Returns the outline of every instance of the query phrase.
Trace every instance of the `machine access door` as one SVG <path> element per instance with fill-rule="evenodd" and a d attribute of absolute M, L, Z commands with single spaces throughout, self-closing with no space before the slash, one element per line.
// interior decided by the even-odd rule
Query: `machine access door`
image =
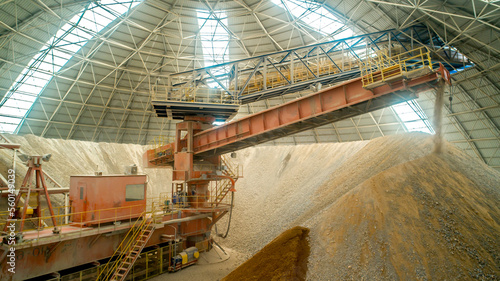
<path fill-rule="evenodd" d="M 77 210 L 77 212 L 81 212 L 77 214 L 78 220 L 76 220 L 82 222 L 87 221 L 88 204 L 87 195 L 87 183 L 85 182 L 79 182 L 78 184 L 79 202 Z"/>

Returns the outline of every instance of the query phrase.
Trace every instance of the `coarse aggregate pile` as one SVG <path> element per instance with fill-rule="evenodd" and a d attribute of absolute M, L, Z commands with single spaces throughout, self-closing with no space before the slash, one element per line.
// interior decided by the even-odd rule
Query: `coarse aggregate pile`
<path fill-rule="evenodd" d="M 310 250 L 306 280 L 500 280 L 500 173 L 482 163 L 446 142 L 440 154 L 433 153 L 434 141 L 431 136 L 421 133 L 410 133 L 379 138 L 370 141 L 286 146 L 257 146 L 239 151 L 235 161 L 243 167 L 244 178 L 237 180 L 234 209 L 228 239 L 215 238 L 231 255 L 230 260 L 210 265 L 196 265 L 174 274 L 158 276 L 153 280 L 193 280 L 202 276 L 204 280 L 218 280 L 229 273 L 247 259 L 256 254 L 283 231 L 299 225 L 310 229 L 309 238 Z M 170 169 L 142 169 L 142 155 L 148 147 L 139 145 L 99 143 L 69 140 L 46 139 L 29 135 L 24 137 L 7 135 L 12 142 L 21 143 L 24 151 L 34 154 L 53 154 L 50 160 L 43 168 L 64 186 L 69 185 L 69 175 L 90 174 L 99 169 L 106 174 L 122 174 L 124 166 L 134 163 L 149 176 L 149 197 L 170 189 L 171 173 Z M 12 160 L 12 154 L 6 150 L 0 150 L 0 172 L 5 173 Z M 17 182 L 21 182 L 26 170 L 18 161 Z M 218 230 L 224 234 L 227 216 L 218 223 Z"/>
<path fill-rule="evenodd" d="M 300 281 L 306 280 L 307 266 L 310 249 L 308 238 L 309 229 L 297 226 L 283 232 L 277 237 L 251 258 L 245 262 L 220 281 L 255 281 L 260 280 L 277 281 L 281 280 Z"/>
<path fill-rule="evenodd" d="M 441 153 L 434 154 L 434 139 L 426 134 L 413 133 L 374 139 L 368 142 L 344 144 L 330 144 L 320 152 L 315 151 L 320 145 L 273 148 L 259 147 L 243 151 L 241 161 L 246 163 L 245 178 L 239 181 L 230 234 L 227 240 L 222 243 L 243 253 L 254 254 L 286 228 L 299 225 L 311 228 L 310 239 L 311 250 L 307 280 L 500 280 L 500 173 L 476 160 L 450 144 L 445 144 Z M 335 157 L 335 165 L 327 160 Z"/>

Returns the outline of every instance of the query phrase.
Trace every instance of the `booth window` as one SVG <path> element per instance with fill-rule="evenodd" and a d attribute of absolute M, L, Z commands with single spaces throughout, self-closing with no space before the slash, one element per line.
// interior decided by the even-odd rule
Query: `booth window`
<path fill-rule="evenodd" d="M 125 200 L 126 202 L 133 201 L 144 200 L 145 198 L 144 193 L 144 184 L 135 184 L 131 185 L 126 185 L 126 196 Z"/>

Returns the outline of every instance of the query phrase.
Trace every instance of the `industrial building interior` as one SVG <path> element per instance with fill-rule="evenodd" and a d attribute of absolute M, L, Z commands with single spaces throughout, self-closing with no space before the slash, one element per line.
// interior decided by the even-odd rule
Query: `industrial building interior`
<path fill-rule="evenodd" d="M 496 0 L 202 0 L 2 0 L 0 10 L 0 280 L 476 280 L 500 280 L 500 1 Z"/>

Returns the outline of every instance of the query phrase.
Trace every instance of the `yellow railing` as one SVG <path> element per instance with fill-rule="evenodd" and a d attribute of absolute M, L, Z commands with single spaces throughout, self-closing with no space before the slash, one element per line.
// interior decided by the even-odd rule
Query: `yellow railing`
<path fill-rule="evenodd" d="M 165 157 L 172 157 L 172 161 L 173 159 L 173 146 L 166 148 L 164 146 L 172 143 L 175 142 L 175 136 L 165 136 L 161 135 L 153 138 L 149 143 L 150 147 L 152 148 L 147 151 L 148 155 L 148 158 L 150 161 L 154 159 L 154 160 L 158 161 L 158 158 Z"/>
<path fill-rule="evenodd" d="M 289 84 L 289 81 L 297 82 L 301 82 L 314 79 L 317 77 L 322 77 L 337 74 L 341 72 L 359 69 L 361 62 L 358 58 L 351 54 L 342 57 L 333 61 L 322 56 L 319 60 L 308 62 L 308 68 L 299 61 L 294 63 L 293 75 L 288 65 L 286 69 L 281 69 L 280 72 L 273 68 L 269 68 L 266 74 L 265 82 L 266 82 L 265 88 L 270 89 L 284 86 Z M 264 79 L 263 75 L 254 75 L 244 90 L 242 95 L 246 95 L 264 90 Z M 248 75 L 242 74 L 238 83 L 238 90 L 241 90 L 244 85 L 244 82 L 248 79 Z M 234 83 L 232 83 L 229 89 L 234 90 Z M 362 56 L 362 54 L 357 54 L 358 56 Z"/>
<path fill-rule="evenodd" d="M 230 160 L 229 156 L 225 155 L 221 156 L 221 163 L 225 168 L 222 172 L 229 176 L 233 178 L 239 178 L 240 169 L 240 165 L 238 165 L 234 164 L 234 162 Z"/>
<path fill-rule="evenodd" d="M 158 101 L 166 101 L 193 102 L 207 103 L 220 104 L 238 104 L 240 103 L 238 99 L 224 91 L 223 89 L 215 88 L 210 88 L 206 86 L 200 87 L 186 85 L 181 87 L 175 88 L 171 91 L 167 91 L 168 87 L 165 86 L 158 90 L 153 91 L 153 100 Z"/>
<path fill-rule="evenodd" d="M 222 204 L 226 204 L 224 205 L 230 204 L 229 199 L 227 195 L 230 191 L 232 184 L 230 180 L 226 179 L 227 180 L 223 180 L 219 188 L 218 186 L 215 192 L 216 195 L 214 201 L 211 202 L 212 206 L 217 207 L 221 205 Z"/>
<path fill-rule="evenodd" d="M 293 63 L 289 62 L 277 64 L 273 67 L 268 65 L 263 75 L 263 69 L 259 69 L 258 73 L 253 73 L 253 68 L 239 73 L 237 84 L 233 78 L 228 84 L 227 88 L 231 95 L 217 85 L 209 86 L 203 83 L 193 80 L 180 86 L 155 85 L 152 90 L 153 94 L 153 100 L 160 100 L 225 104 L 239 104 L 240 102 L 234 93 L 241 93 L 241 95 L 246 95 L 265 90 L 281 87 L 294 83 L 306 81 L 337 74 L 342 72 L 355 70 L 360 68 L 362 60 L 364 56 L 363 52 L 358 50 L 355 55 L 351 52 L 347 51 L 342 55 L 331 56 L 321 55 L 308 58 L 304 61 L 297 59 Z"/>
<path fill-rule="evenodd" d="M 223 198 L 223 200 L 219 197 L 220 193 L 227 188 L 228 180 L 220 180 L 218 181 L 214 181 L 210 184 L 206 194 L 189 194 L 185 192 L 181 194 L 176 194 L 174 203 L 173 196 L 169 193 L 167 194 L 159 200 L 153 203 L 156 210 L 156 217 L 162 211 L 163 215 L 173 214 L 180 210 L 211 210 L 217 207 L 225 206 L 229 206 L 230 202 L 227 198 Z"/>
<path fill-rule="evenodd" d="M 155 136 L 148 144 L 153 146 L 154 147 L 160 147 L 173 142 L 175 141 L 175 136 L 170 136 L 158 135 L 160 136 Z"/>
<path fill-rule="evenodd" d="M 28 232 L 33 231 L 36 235 L 30 235 L 26 240 L 18 243 L 31 243 L 34 241 L 39 241 L 52 236 L 42 231 L 53 228 L 52 221 L 53 217 L 56 221 L 57 227 L 70 226 L 80 226 L 79 230 L 72 229 L 71 235 L 79 235 L 85 231 L 90 230 L 82 225 L 92 225 L 93 229 L 100 231 L 104 227 L 119 223 L 128 222 L 131 224 L 143 215 L 144 212 L 151 214 L 152 219 L 157 223 L 161 223 L 162 217 L 175 214 L 182 210 L 196 209 L 208 211 L 225 206 L 229 206 L 230 202 L 226 195 L 222 201 L 220 197 L 221 192 L 226 192 L 228 180 L 219 180 L 210 182 L 207 194 L 189 194 L 185 192 L 182 194 L 176 194 L 176 203 L 173 204 L 173 196 L 171 192 L 160 193 L 157 197 L 147 199 L 148 204 L 138 204 L 130 206 L 103 209 L 81 212 L 71 212 L 64 215 L 64 210 L 67 206 L 54 207 L 54 216 L 46 215 L 39 217 L 35 217 L 10 221 L 15 223 L 17 230 L 22 222 L 24 222 L 24 232 Z M 0 215 L 0 228 L 3 229 L 8 219 L 9 213 L 3 211 Z M 88 218 L 93 214 L 95 219 L 83 220 L 84 216 Z M 49 212 L 44 208 L 43 213 Z M 67 230 L 62 230 L 63 233 Z"/>
<path fill-rule="evenodd" d="M 127 276 L 128 280 L 146 280 L 164 273 L 169 272 L 170 262 L 169 262 L 174 255 L 181 251 L 182 242 L 173 242 L 172 244 L 142 252 L 140 257 L 136 261 L 133 267 Z M 106 263 L 98 265 L 97 262 L 93 267 L 70 273 L 66 273 L 59 277 L 54 277 L 54 279 L 47 279 L 47 281 L 81 281 L 96 280 L 97 276 L 104 271 L 110 270 Z M 111 262 L 116 264 L 116 261 Z"/>
<path fill-rule="evenodd" d="M 81 225 L 85 224 L 90 225 L 94 225 L 99 228 L 105 223 L 118 222 L 129 220 L 130 222 L 134 219 L 140 216 L 142 211 L 140 213 L 134 210 L 140 208 L 144 209 L 145 204 L 138 204 L 129 206 L 101 209 L 82 212 L 71 212 L 67 214 L 48 215 L 40 217 L 27 218 L 23 220 L 19 219 L 14 221 L 9 221 L 15 223 L 17 229 L 20 224 L 24 221 L 24 227 L 23 231 L 29 231 L 34 230 L 39 232 L 45 229 L 54 227 L 52 224 L 52 218 L 55 219 L 58 227 L 70 225 Z M 8 215 L 0 218 L 0 227 L 2 230 L 8 219 Z M 82 219 L 86 217 L 93 214 L 96 219 L 84 220 Z M 61 206 L 58 207 L 53 208 L 60 211 L 67 206 Z M 80 222 L 75 222 L 76 218 L 80 220 Z M 123 210 L 129 210 L 124 214 Z M 35 227 L 29 228 L 30 224 Z M 65 223 L 67 217 L 69 222 Z M 41 222 L 49 223 L 50 225 L 45 224 Z M 37 226 L 42 225 L 41 228 Z M 45 209 L 44 212 L 48 212 Z M 106 214 L 112 214 L 110 215 L 104 215 Z"/>
<path fill-rule="evenodd" d="M 137 237 L 152 223 L 152 219 L 146 219 L 146 212 L 143 212 L 140 218 L 135 221 L 134 225 L 133 225 L 117 248 L 112 256 L 117 256 L 116 262 L 112 263 L 110 259 L 99 275 L 96 280 L 107 280 L 112 277 L 118 267 L 123 259 L 127 256 L 131 248 L 135 245 L 137 241 Z M 111 264 L 111 267 L 108 271 L 107 269 Z"/>
<path fill-rule="evenodd" d="M 401 78 L 401 79 L 410 77 L 413 73 L 432 70 L 432 63 L 429 49 L 425 47 L 421 47 L 389 57 L 387 50 L 382 50 L 373 55 L 368 55 L 362 66 L 362 71 L 361 71 L 363 87 L 368 88 L 372 88 L 390 82 L 395 79 Z"/>

